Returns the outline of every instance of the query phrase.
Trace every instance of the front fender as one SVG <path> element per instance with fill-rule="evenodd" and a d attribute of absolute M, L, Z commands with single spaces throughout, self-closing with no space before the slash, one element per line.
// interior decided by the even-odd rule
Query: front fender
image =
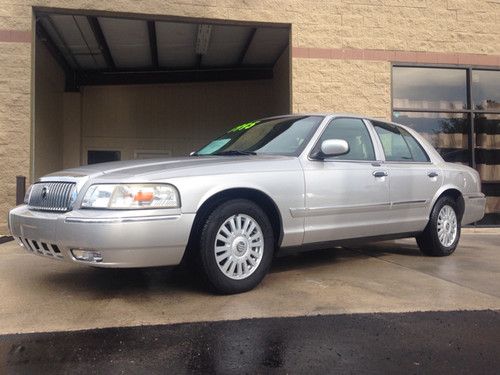
<path fill-rule="evenodd" d="M 290 207 L 299 207 L 303 205 L 305 192 L 303 172 L 295 170 L 278 170 L 270 172 L 243 173 L 220 175 L 212 175 L 179 179 L 171 182 L 181 191 L 182 211 L 188 213 L 195 213 L 212 197 L 224 191 L 235 189 L 243 189 L 256 191 L 268 197 L 274 204 L 281 218 L 283 234 L 282 246 L 293 246 L 300 245 L 303 239 L 304 225 L 304 218 L 292 218 L 290 211 Z"/>

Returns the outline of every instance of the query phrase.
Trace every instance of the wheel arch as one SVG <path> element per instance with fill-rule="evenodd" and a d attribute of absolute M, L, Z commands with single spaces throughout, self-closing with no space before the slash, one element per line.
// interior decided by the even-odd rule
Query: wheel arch
<path fill-rule="evenodd" d="M 277 205 L 273 199 L 267 194 L 259 189 L 253 188 L 231 187 L 211 194 L 204 199 L 199 206 L 190 232 L 187 249 L 186 253 L 192 253 L 196 248 L 196 243 L 198 236 L 205 221 L 212 211 L 219 205 L 231 199 L 247 199 L 258 205 L 267 215 L 271 223 L 275 237 L 275 247 L 279 247 L 283 238 L 283 223 L 281 214 Z"/>
<path fill-rule="evenodd" d="M 448 196 L 452 198 L 456 202 L 459 212 L 457 212 L 458 216 L 461 221 L 465 210 L 465 202 L 463 197 L 463 193 L 461 192 L 459 188 L 453 185 L 445 185 L 438 191 L 433 200 L 430 206 L 429 216 L 436 203 L 440 198 L 444 196 Z"/>

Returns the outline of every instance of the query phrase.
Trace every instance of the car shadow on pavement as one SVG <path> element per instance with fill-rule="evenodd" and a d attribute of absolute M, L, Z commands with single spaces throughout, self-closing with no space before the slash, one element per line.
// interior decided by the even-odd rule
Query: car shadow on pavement
<path fill-rule="evenodd" d="M 337 247 L 333 248 L 317 250 L 313 250 L 295 253 L 284 256 L 279 256 L 275 258 L 271 267 L 270 273 L 274 273 L 285 272 L 293 270 L 305 270 L 317 267 L 322 267 L 331 264 L 347 261 L 354 261 L 367 258 L 368 256 L 359 252 L 346 248 Z"/>
<path fill-rule="evenodd" d="M 368 254 L 373 257 L 379 257 L 387 254 L 391 254 L 405 256 L 420 257 L 424 256 L 418 247 L 416 243 L 402 243 L 398 241 L 386 241 L 382 242 L 375 242 L 367 244 L 357 247 L 352 247 L 353 250 L 358 251 L 364 254 Z"/>
<path fill-rule="evenodd" d="M 73 268 L 67 272 L 49 272 L 41 274 L 37 281 L 39 286 L 49 289 L 60 289 L 66 293 L 84 294 L 88 298 L 99 300 L 114 297 L 132 298 L 139 295 L 144 299 L 148 296 L 176 294 L 184 292 L 198 294 L 211 294 L 202 277 L 183 265 L 175 267 L 163 267 L 128 269 L 118 269 L 83 267 Z M 318 267 L 332 266 L 332 271 L 335 264 L 361 261 L 371 257 L 378 257 L 388 253 L 409 256 L 422 256 L 416 246 L 387 242 L 348 248 L 337 247 L 330 249 L 307 251 L 275 258 L 269 273 L 280 273 L 298 270 L 302 271 L 311 270 Z"/>
<path fill-rule="evenodd" d="M 132 298 L 138 296 L 145 299 L 149 295 L 165 295 L 182 292 L 208 293 L 206 289 L 198 278 L 193 276 L 183 267 L 162 267 L 129 269 L 79 268 L 69 272 L 47 273 L 39 280 L 40 284 L 47 288 L 59 288 L 67 293 L 69 291 L 80 295 L 84 294 L 88 298 L 99 300 L 114 297 Z"/>

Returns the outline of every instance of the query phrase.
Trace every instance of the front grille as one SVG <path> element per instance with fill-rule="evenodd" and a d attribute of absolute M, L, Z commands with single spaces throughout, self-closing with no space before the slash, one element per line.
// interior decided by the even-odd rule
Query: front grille
<path fill-rule="evenodd" d="M 43 242 L 29 239 L 25 238 L 18 237 L 17 239 L 22 246 L 31 252 L 36 254 L 41 255 L 47 256 L 59 259 L 63 259 L 63 255 L 61 251 L 57 245 Z"/>
<path fill-rule="evenodd" d="M 36 210 L 51 211 L 64 212 L 69 210 L 72 202 L 72 196 L 75 190 L 76 183 L 72 182 L 41 182 L 33 185 L 28 202 L 28 208 Z"/>

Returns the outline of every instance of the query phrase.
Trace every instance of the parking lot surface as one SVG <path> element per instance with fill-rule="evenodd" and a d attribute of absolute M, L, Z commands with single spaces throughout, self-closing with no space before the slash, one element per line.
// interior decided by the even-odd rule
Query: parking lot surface
<path fill-rule="evenodd" d="M 270 273 L 259 287 L 248 293 L 230 296 L 211 295 L 191 273 L 181 268 L 165 268 L 126 270 L 97 269 L 53 261 L 29 254 L 12 242 L 0 244 L 0 373 L 12 374 L 189 373 L 356 373 L 361 374 L 420 373 L 424 374 L 461 373 L 497 374 L 500 362 L 500 237 L 497 231 L 480 234 L 469 231 L 463 235 L 458 250 L 451 257 L 433 258 L 422 256 L 413 240 L 399 240 L 304 253 L 276 259 Z"/>
<path fill-rule="evenodd" d="M 483 234 L 464 234 L 456 253 L 449 257 L 435 258 L 422 256 L 413 239 L 374 243 L 356 247 L 310 252 L 276 259 L 270 273 L 259 287 L 248 293 L 229 296 L 216 296 L 211 294 L 188 272 L 179 268 L 169 269 L 164 268 L 129 270 L 96 269 L 54 261 L 29 254 L 12 242 L 0 244 L 0 334 L 63 331 L 99 328 L 256 318 L 306 316 L 354 313 L 473 310 L 500 310 L 500 236 L 496 233 Z"/>

